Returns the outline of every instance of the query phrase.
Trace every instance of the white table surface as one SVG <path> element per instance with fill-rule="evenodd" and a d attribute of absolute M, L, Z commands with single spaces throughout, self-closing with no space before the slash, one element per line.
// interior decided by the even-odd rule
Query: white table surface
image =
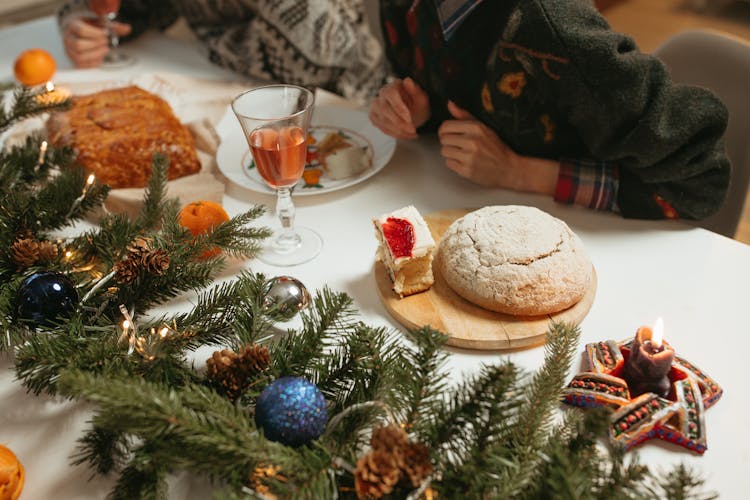
<path fill-rule="evenodd" d="M 371 269 L 376 245 L 370 218 L 412 203 L 423 213 L 457 207 L 479 207 L 492 204 L 531 204 L 567 222 L 584 242 L 598 273 L 598 289 L 591 311 L 582 323 L 582 345 L 599 340 L 631 338 L 639 325 L 652 323 L 657 316 L 664 317 L 665 336 L 680 354 L 712 376 L 725 389 L 722 399 L 707 412 L 708 451 L 701 457 L 655 439 L 637 448 L 642 461 L 661 470 L 683 462 L 702 472 L 709 488 L 728 498 L 747 498 L 750 483 L 750 392 L 745 384 L 745 353 L 750 351 L 746 312 L 750 305 L 750 247 L 711 232 L 668 221 L 635 221 L 580 208 L 559 205 L 543 197 L 477 187 L 448 171 L 442 164 L 435 139 L 427 136 L 416 141 L 400 141 L 390 165 L 366 182 L 334 193 L 296 198 L 297 223 L 315 228 L 325 240 L 322 252 L 314 261 L 292 268 L 275 268 L 256 261 L 234 264 L 218 279 L 229 279 L 244 267 L 269 275 L 292 274 L 314 290 L 326 285 L 351 295 L 366 322 L 398 328 L 379 301 Z M 112 478 L 96 478 L 90 481 L 88 469 L 67 465 L 90 410 L 84 405 L 28 395 L 13 376 L 11 360 L 4 358 L 0 362 L 0 443 L 12 448 L 26 468 L 26 485 L 21 499 L 70 498 L 103 498 L 112 484 Z M 125 49 L 137 56 L 139 64 L 117 72 L 100 70 L 72 71 L 59 45 L 59 34 L 51 17 L 0 31 L 0 80 L 11 77 L 14 58 L 25 48 L 44 47 L 56 57 L 61 71 L 57 78 L 89 80 L 111 79 L 112 75 L 127 77 L 150 71 L 166 71 L 204 78 L 227 79 L 232 75 L 208 63 L 199 47 L 151 32 Z M 452 350 L 448 368 L 458 377 L 463 373 L 475 372 L 481 364 L 509 359 L 528 370 L 538 368 L 544 356 L 542 347 L 513 353 Z M 240 213 L 253 202 L 274 206 L 274 198 L 228 184 L 224 204 L 230 214 Z M 206 494 L 203 482 L 181 476 L 170 481 L 172 498 L 201 498 Z M 164 310 L 183 309 L 186 304 L 174 303 Z"/>

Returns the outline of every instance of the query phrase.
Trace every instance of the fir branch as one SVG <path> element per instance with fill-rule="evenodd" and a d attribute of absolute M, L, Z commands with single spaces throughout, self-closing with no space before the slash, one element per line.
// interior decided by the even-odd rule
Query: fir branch
<path fill-rule="evenodd" d="M 351 298 L 344 293 L 335 293 L 326 287 L 314 296 L 308 309 L 301 314 L 303 325 L 302 331 L 294 335 L 288 335 L 279 340 L 272 353 L 272 364 L 275 372 L 281 376 L 304 376 L 311 360 L 325 357 L 324 350 L 329 343 L 331 338 L 335 338 L 337 334 L 345 332 L 353 323 L 354 311 Z"/>
<path fill-rule="evenodd" d="M 441 406 L 443 394 L 446 390 L 448 374 L 441 370 L 447 358 L 447 353 L 442 349 L 447 339 L 446 335 L 426 327 L 409 333 L 409 337 L 417 345 L 415 350 L 408 349 L 404 351 L 401 377 L 403 384 L 400 390 L 403 399 L 401 405 L 404 409 L 401 420 L 409 426 L 418 426 L 420 422 L 427 421 L 430 415 Z"/>
<path fill-rule="evenodd" d="M 512 419 L 519 404 L 517 387 L 518 371 L 516 367 L 507 363 L 496 366 L 484 367 L 479 375 L 469 378 L 453 389 L 450 398 L 445 402 L 433 405 L 433 413 L 418 427 L 418 434 L 422 442 L 435 452 L 438 470 L 443 470 L 444 493 L 449 496 L 465 493 L 470 497 L 481 497 L 489 475 L 495 474 L 497 470 L 486 463 L 504 452 L 503 443 L 508 443 L 509 427 L 507 422 Z"/>
<path fill-rule="evenodd" d="M 73 465 L 87 464 L 98 474 L 107 474 L 120 467 L 124 464 L 128 453 L 128 447 L 123 433 L 94 426 L 87 430 L 83 436 L 78 439 L 78 446 L 79 450 L 73 457 Z"/>
<path fill-rule="evenodd" d="M 137 217 L 134 222 L 135 227 L 142 231 L 156 228 L 164 211 L 167 201 L 165 197 L 167 186 L 167 174 L 169 166 L 169 160 L 167 156 L 162 154 L 154 154 L 152 161 L 152 173 L 149 179 L 145 192 L 142 206 Z"/>
<path fill-rule="evenodd" d="M 7 194 L 21 189 L 27 191 L 36 184 L 45 180 L 50 176 L 51 171 L 57 168 L 66 168 L 74 163 L 74 150 L 69 147 L 57 148 L 49 146 L 43 159 L 40 163 L 40 149 L 43 138 L 40 133 L 32 133 L 24 139 L 23 143 L 15 145 L 0 152 L 0 192 Z"/>
<path fill-rule="evenodd" d="M 18 325 L 16 318 L 15 312 L 17 301 L 17 291 L 22 279 L 20 276 L 15 278 L 10 278 L 6 281 L 0 282 L 0 309 L 3 313 L 0 316 L 0 353 L 10 351 L 14 346 L 19 345 L 25 340 L 29 332 L 27 328 Z"/>
<path fill-rule="evenodd" d="M 679 464 L 672 470 L 665 473 L 659 474 L 656 487 L 649 487 L 648 491 L 654 495 L 654 498 L 668 498 L 672 500 L 686 500 L 690 499 L 701 500 L 708 500 L 718 498 L 716 493 L 703 491 L 705 480 L 694 470 L 684 464 Z"/>
<path fill-rule="evenodd" d="M 113 489 L 107 497 L 113 500 L 150 499 L 166 499 L 168 491 L 166 481 L 167 467 L 154 462 L 150 455 L 149 447 L 144 447 L 136 451 L 130 463 L 121 473 Z"/>
<path fill-rule="evenodd" d="M 265 213 L 265 207 L 257 205 L 248 211 L 233 217 L 228 221 L 219 225 L 210 233 L 206 235 L 205 242 L 196 243 L 197 246 L 204 245 L 208 248 L 217 246 L 228 255 L 237 258 L 254 258 L 261 249 L 261 241 L 271 236 L 272 232 L 269 228 L 263 227 L 258 228 L 248 225 Z"/>
<path fill-rule="evenodd" d="M 37 186 L 30 186 L 26 189 L 17 189 L 4 194 L 3 209 L 6 220 L 3 224 L 16 234 L 26 231 L 39 232 L 59 229 L 82 217 L 95 207 L 99 206 L 108 193 L 107 186 L 94 184 L 83 193 L 87 176 L 81 168 L 66 168 Z"/>
<path fill-rule="evenodd" d="M 401 358 L 394 334 L 383 328 L 371 328 L 358 323 L 352 331 L 343 335 L 339 344 L 329 356 L 318 361 L 315 366 L 316 383 L 328 402 L 329 413 L 332 417 L 323 442 L 336 454 L 342 454 L 353 445 L 358 446 L 364 443 L 370 428 L 379 421 L 383 422 L 383 407 L 391 413 L 397 408 L 398 400 L 394 396 L 400 382 L 396 376 L 399 372 Z M 347 414 L 332 430 L 331 426 L 339 416 Z M 358 411 L 348 411 L 359 406 Z"/>
<path fill-rule="evenodd" d="M 547 433 L 554 416 L 554 411 L 559 405 L 562 389 L 565 385 L 570 367 L 577 348 L 580 330 L 576 325 L 561 323 L 552 323 L 547 336 L 547 342 L 545 348 L 545 360 L 543 366 L 535 373 L 527 387 L 525 405 L 520 409 L 518 425 L 515 431 L 515 439 L 518 445 L 527 448 L 537 448 L 543 444 L 542 439 Z"/>
<path fill-rule="evenodd" d="M 83 397 L 97 404 L 101 409 L 92 422 L 99 427 L 136 436 L 149 446 L 141 448 L 148 463 L 169 463 L 171 466 L 230 480 L 238 488 L 245 483 L 253 470 L 261 464 L 274 464 L 281 467 L 283 478 L 269 479 L 271 488 L 301 497 L 313 498 L 310 492 L 325 492 L 324 497 L 332 496 L 327 471 L 331 458 L 323 449 L 315 447 L 295 449 L 268 441 L 254 428 L 247 414 L 205 387 L 191 385 L 178 390 L 140 380 L 132 380 L 116 378 L 106 379 L 81 372 L 68 372 L 61 377 L 61 389 L 66 395 Z"/>
<path fill-rule="evenodd" d="M 175 324 L 179 330 L 191 333 L 173 343 L 181 348 L 193 350 L 203 345 L 232 344 L 237 348 L 253 342 L 256 332 L 263 331 L 271 324 L 267 321 L 263 321 L 261 311 L 262 307 L 258 298 L 259 294 L 248 292 L 248 289 L 260 289 L 265 280 L 262 276 L 258 277 L 243 272 L 237 280 L 223 283 L 199 295 L 197 300 L 190 312 L 163 319 L 166 324 Z"/>
<path fill-rule="evenodd" d="M 495 454 L 503 462 L 509 446 L 513 450 L 514 466 L 503 470 L 488 479 L 487 490 L 489 495 L 505 497 L 515 496 L 526 489 L 539 472 L 538 468 L 542 462 L 539 451 L 546 441 L 561 395 L 581 331 L 576 325 L 561 323 L 551 323 L 547 336 L 544 364 L 532 377 L 525 387 L 522 403 L 518 410 L 509 443 L 502 443 L 491 445 L 488 451 Z"/>
<path fill-rule="evenodd" d="M 44 88 L 38 88 L 21 86 L 19 85 L 14 90 L 10 108 L 7 108 L 5 98 L 0 95 L 0 133 L 2 133 L 15 123 L 27 118 L 47 112 L 67 109 L 70 105 L 70 99 L 55 103 L 47 102 L 40 102 L 39 97 L 48 91 Z"/>

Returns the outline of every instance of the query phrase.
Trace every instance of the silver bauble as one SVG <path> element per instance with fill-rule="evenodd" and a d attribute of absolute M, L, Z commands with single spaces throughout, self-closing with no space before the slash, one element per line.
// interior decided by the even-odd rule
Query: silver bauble
<path fill-rule="evenodd" d="M 288 276 L 278 276 L 271 279 L 267 284 L 263 300 L 263 308 L 275 319 L 281 321 L 287 321 L 291 319 L 300 311 L 308 306 L 311 300 L 310 294 L 304 284 L 295 278 Z"/>

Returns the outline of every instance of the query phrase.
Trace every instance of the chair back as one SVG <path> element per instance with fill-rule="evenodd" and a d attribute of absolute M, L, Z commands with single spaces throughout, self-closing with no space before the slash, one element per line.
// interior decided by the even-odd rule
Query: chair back
<path fill-rule="evenodd" d="M 729 113 L 729 122 L 725 137 L 727 153 L 732 165 L 732 174 L 727 199 L 721 209 L 712 216 L 694 224 L 732 238 L 735 234 L 741 217 L 750 182 L 750 43 L 725 33 L 703 30 L 690 30 L 675 35 L 654 51 L 654 55 L 661 59 L 669 69 L 675 82 L 705 87 L 715 93 L 727 106 Z"/>

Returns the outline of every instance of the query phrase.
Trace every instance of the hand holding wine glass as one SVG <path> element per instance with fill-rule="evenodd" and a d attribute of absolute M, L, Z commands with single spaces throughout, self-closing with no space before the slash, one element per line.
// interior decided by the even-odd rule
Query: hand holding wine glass
<path fill-rule="evenodd" d="M 88 0 L 89 7 L 99 19 L 109 39 L 109 50 L 104 57 L 102 62 L 105 67 L 119 67 L 131 64 L 134 62 L 133 58 L 123 53 L 119 49 L 119 37 L 116 30 L 113 27 L 113 22 L 116 18 L 120 7 L 120 0 Z"/>
<path fill-rule="evenodd" d="M 243 92 L 232 101 L 232 108 L 242 127 L 259 173 L 266 183 L 277 192 L 276 211 L 283 229 L 276 233 L 259 258 L 269 264 L 283 266 L 295 265 L 308 261 L 318 254 L 322 246 L 320 235 L 308 228 L 294 228 L 295 209 L 291 199 L 292 189 L 302 176 L 306 162 L 307 134 L 313 108 L 314 96 L 309 90 L 294 85 L 270 85 Z"/>

